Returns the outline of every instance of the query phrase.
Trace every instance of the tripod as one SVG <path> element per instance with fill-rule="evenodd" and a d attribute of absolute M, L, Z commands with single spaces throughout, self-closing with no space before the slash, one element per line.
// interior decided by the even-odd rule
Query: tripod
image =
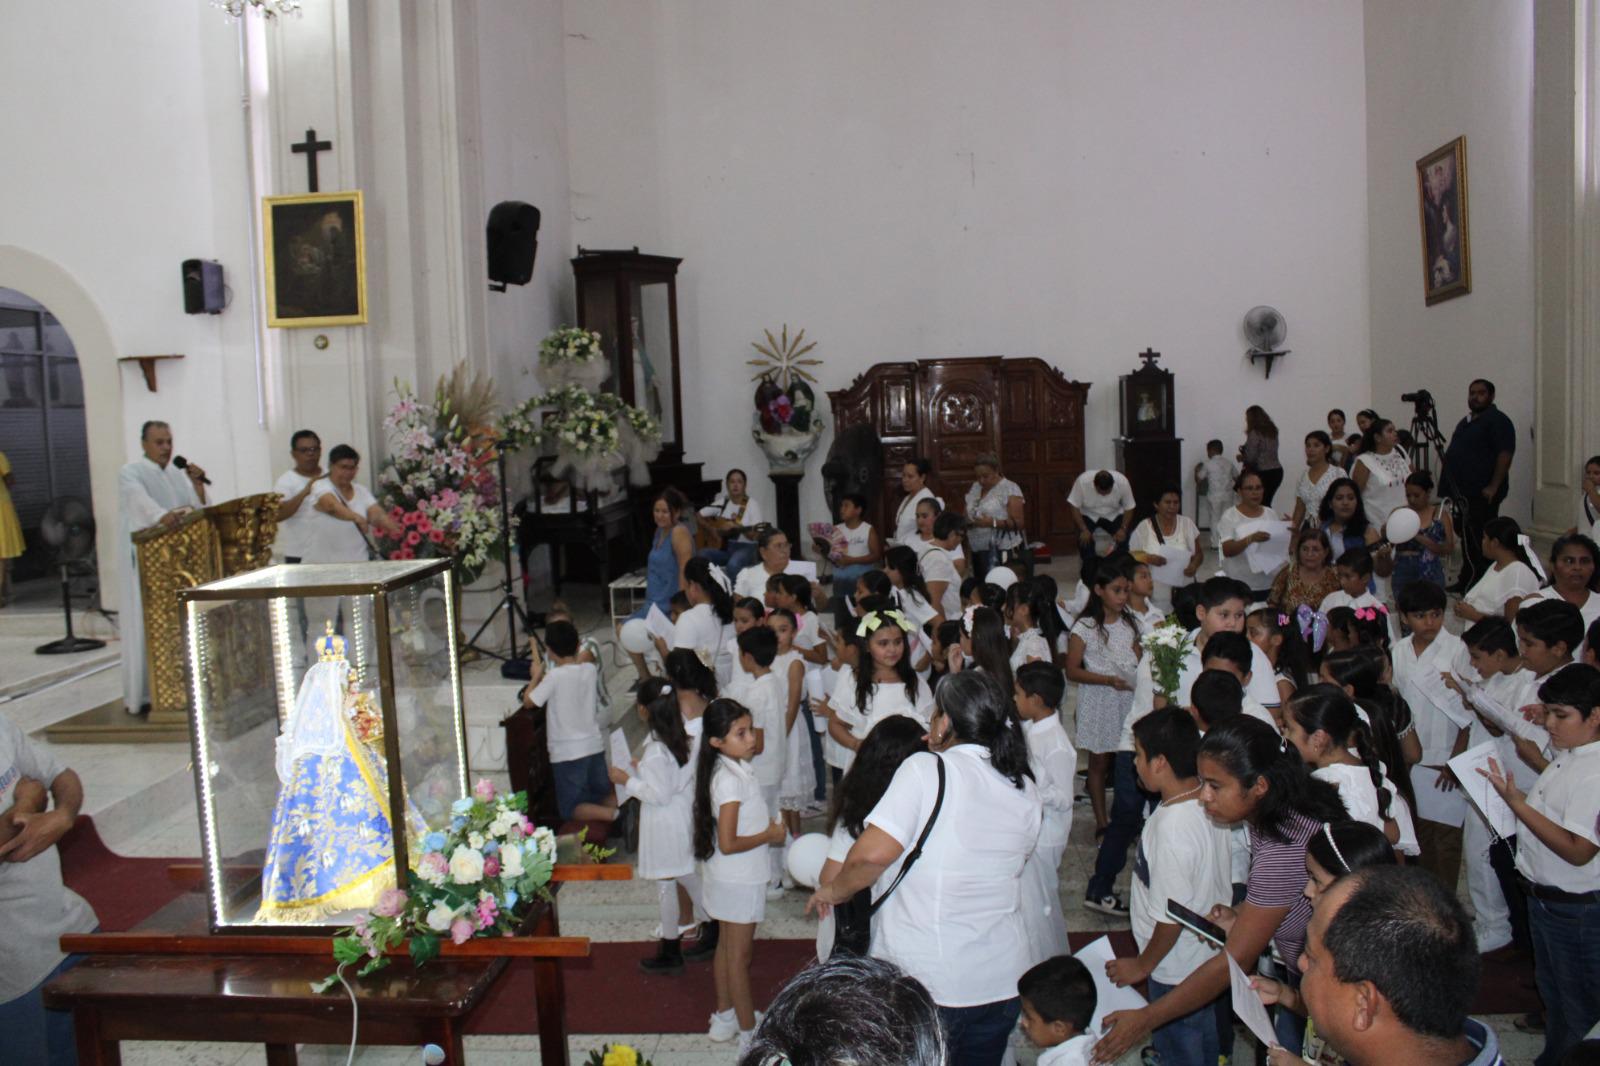
<path fill-rule="evenodd" d="M 533 625 L 523 604 L 516 596 L 512 570 L 511 529 L 506 454 L 502 449 L 497 455 L 503 542 L 502 547 L 503 576 L 499 601 L 467 642 L 466 647 L 501 661 L 507 665 L 502 672 L 512 664 L 524 661 L 525 657 L 520 654 L 516 636 L 518 619 L 529 634 L 533 635 Z M 502 610 L 506 611 L 509 639 L 509 651 L 504 654 L 493 648 L 478 644 L 480 640 Z"/>

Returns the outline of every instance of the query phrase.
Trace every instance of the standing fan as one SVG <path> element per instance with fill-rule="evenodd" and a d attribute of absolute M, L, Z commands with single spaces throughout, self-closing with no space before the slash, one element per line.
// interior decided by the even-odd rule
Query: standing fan
<path fill-rule="evenodd" d="M 1246 353 L 1252 364 L 1263 357 L 1266 361 L 1266 376 L 1269 380 L 1272 368 L 1276 359 L 1290 354 L 1290 350 L 1277 347 L 1286 339 L 1287 325 L 1284 316 L 1275 308 L 1264 304 L 1248 310 L 1243 321 L 1243 331 L 1251 346 Z"/>
<path fill-rule="evenodd" d="M 44 655 L 67 654 L 102 648 L 106 641 L 75 636 L 72 626 L 70 596 L 70 565 L 89 556 L 93 552 L 95 541 L 95 523 L 89 506 L 80 498 L 72 496 L 57 497 L 50 503 L 40 521 L 40 534 L 44 542 L 53 552 L 60 574 L 66 637 L 35 648 L 35 653 Z"/>

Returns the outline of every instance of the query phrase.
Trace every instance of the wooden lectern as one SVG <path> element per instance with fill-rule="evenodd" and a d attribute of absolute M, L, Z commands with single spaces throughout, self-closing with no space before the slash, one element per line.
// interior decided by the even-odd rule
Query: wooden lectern
<path fill-rule="evenodd" d="M 188 736 L 190 704 L 184 659 L 183 616 L 177 594 L 182 589 L 268 565 L 277 527 L 278 493 L 267 493 L 238 498 L 188 513 L 172 528 L 159 524 L 132 534 L 138 560 L 144 619 L 145 647 L 151 705 L 149 725 L 173 730 L 176 738 Z M 270 656 L 264 653 L 269 641 L 263 617 L 255 647 L 246 647 L 249 627 L 230 627 L 240 638 L 241 647 L 223 649 L 221 653 L 238 655 L 243 662 L 258 661 L 263 685 L 269 680 Z"/>

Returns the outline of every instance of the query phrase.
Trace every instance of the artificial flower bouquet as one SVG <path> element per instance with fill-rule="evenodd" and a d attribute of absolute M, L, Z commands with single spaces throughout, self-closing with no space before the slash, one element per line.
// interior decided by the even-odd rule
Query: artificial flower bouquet
<path fill-rule="evenodd" d="M 357 976 L 365 976 L 388 965 L 387 950 L 406 944 L 413 962 L 420 966 L 438 955 L 441 938 L 460 944 L 474 937 L 514 935 L 533 900 L 549 897 L 548 887 L 556 860 L 556 836 L 549 828 L 534 826 L 527 816 L 526 793 L 503 794 L 487 779 L 479 781 L 470 795 L 454 802 L 448 830 L 430 832 L 420 843 L 420 856 L 410 871 L 408 889 L 391 888 L 382 893 L 374 909 L 334 936 L 333 955 L 340 968 L 366 959 Z M 337 972 L 312 986 L 322 992 L 340 980 Z M 590 857 L 603 858 L 610 853 L 585 844 Z"/>
<path fill-rule="evenodd" d="M 600 333 L 578 327 L 562 327 L 551 332 L 541 341 L 539 351 L 540 377 L 543 383 L 553 388 L 565 385 L 575 385 L 586 391 L 597 388 L 609 374 L 610 368 L 602 348 L 602 338 Z"/>
<path fill-rule="evenodd" d="M 1187 629 L 1177 623 L 1169 623 L 1156 627 L 1142 636 L 1142 646 L 1151 659 L 1151 672 L 1155 690 L 1170 701 L 1176 698 L 1183 666 L 1187 657 L 1194 649 L 1194 643 Z"/>

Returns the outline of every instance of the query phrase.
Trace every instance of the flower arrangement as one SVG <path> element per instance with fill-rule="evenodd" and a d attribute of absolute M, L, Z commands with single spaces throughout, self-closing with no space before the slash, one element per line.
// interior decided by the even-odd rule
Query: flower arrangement
<path fill-rule="evenodd" d="M 546 384 L 552 386 L 575 385 L 586 391 L 597 388 L 609 373 L 609 365 L 603 353 L 600 333 L 576 327 L 562 327 L 553 331 L 541 341 L 539 350 L 540 378 Z"/>
<path fill-rule="evenodd" d="M 1151 658 L 1152 679 L 1156 690 L 1168 700 L 1176 699 L 1183 665 L 1187 657 L 1194 649 L 1193 641 L 1188 631 L 1180 624 L 1169 623 L 1154 628 L 1142 637 L 1142 645 Z"/>
<path fill-rule="evenodd" d="M 778 338 L 765 329 L 766 344 L 751 342 L 761 357 L 746 361 L 759 370 L 752 380 L 759 382 L 755 394 L 755 408 L 761 429 L 769 434 L 782 433 L 786 428 L 798 433 L 811 433 L 815 421 L 817 430 L 821 428 L 820 421 L 814 419 L 815 395 L 808 382 L 817 380 L 805 367 L 821 365 L 821 359 L 801 358 L 816 348 L 816 342 L 804 343 L 805 329 L 799 330 L 791 341 L 785 323 Z"/>
<path fill-rule="evenodd" d="M 652 1066 L 651 1061 L 642 1057 L 634 1046 L 623 1044 L 610 1044 L 591 1051 L 583 1066 Z"/>
<path fill-rule="evenodd" d="M 380 545 L 389 559 L 449 558 L 455 563 L 464 584 L 474 580 L 498 549 L 505 532 L 500 519 L 498 478 L 491 462 L 494 436 L 473 432 L 455 411 L 448 393 L 447 383 L 442 378 L 432 403 L 420 401 L 407 383 L 396 381 L 397 401 L 384 421 L 390 442 L 390 455 L 379 475 L 379 494 L 392 519 L 403 528 L 399 536 L 379 535 Z"/>

